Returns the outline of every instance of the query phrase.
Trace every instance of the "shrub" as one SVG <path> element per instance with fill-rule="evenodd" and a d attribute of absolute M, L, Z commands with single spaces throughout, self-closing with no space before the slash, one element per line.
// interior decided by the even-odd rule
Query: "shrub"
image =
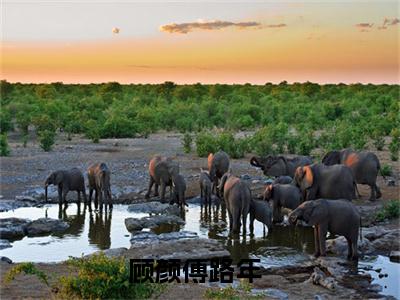
<path fill-rule="evenodd" d="M 41 271 L 31 262 L 24 262 L 26 263 L 22 263 L 15 266 L 7 272 L 4 278 L 6 283 L 8 283 L 15 279 L 16 276 L 22 273 L 27 274 L 34 275 L 38 277 L 38 279 L 45 283 L 46 285 L 50 285 L 48 283 L 48 278 L 46 274 L 42 271 Z"/>
<path fill-rule="evenodd" d="M 391 219 L 398 218 L 400 215 L 400 201 L 398 200 L 391 200 L 384 204 L 384 205 L 376 214 L 376 218 L 375 216 L 376 221 L 383 221 L 386 219 Z"/>
<path fill-rule="evenodd" d="M 40 146 L 43 150 L 47 152 L 51 150 L 55 142 L 55 132 L 50 130 L 45 130 L 38 133 Z"/>
<path fill-rule="evenodd" d="M 5 133 L 13 129 L 13 127 L 11 115 L 10 113 L 2 108 L 2 109 L 0 112 L 0 133 Z"/>
<path fill-rule="evenodd" d="M 392 139 L 389 145 L 389 149 L 391 158 L 392 161 L 396 161 L 399 159 L 400 141 L 400 130 L 397 128 L 396 128 L 391 131 L 391 137 Z"/>
<path fill-rule="evenodd" d="M 310 155 L 312 150 L 314 149 L 315 143 L 314 139 L 313 134 L 310 130 L 309 132 L 306 132 L 300 133 L 297 148 L 297 154 L 304 155 Z"/>
<path fill-rule="evenodd" d="M 28 140 L 28 136 L 29 138 L 28 134 L 24 134 L 23 133 L 22 138 L 23 147 L 26 148 L 27 146 Z"/>
<path fill-rule="evenodd" d="M 196 151 L 198 156 L 201 157 L 207 157 L 209 153 L 214 153 L 218 150 L 218 146 L 214 137 L 211 133 L 207 132 L 201 132 L 197 134 L 195 144 L 196 142 Z"/>
<path fill-rule="evenodd" d="M 383 150 L 385 143 L 384 137 L 382 132 L 375 130 L 372 134 L 373 143 L 376 149 L 379 151 Z"/>
<path fill-rule="evenodd" d="M 142 283 L 129 283 L 130 272 L 128 263 L 122 258 L 108 258 L 102 253 L 98 255 L 93 255 L 88 258 L 70 258 L 67 262 L 70 266 L 78 269 L 78 275 L 64 276 L 60 278 L 59 283 L 61 287 L 61 294 L 69 298 L 79 297 L 85 299 L 140 299 L 149 298 L 153 292 L 160 290 L 160 284 Z"/>
<path fill-rule="evenodd" d="M 88 138 L 92 140 L 93 143 L 99 143 L 100 137 L 100 130 L 99 126 L 95 120 L 89 120 L 86 122 L 86 126 L 85 133 Z"/>
<path fill-rule="evenodd" d="M 8 156 L 10 153 L 10 149 L 8 144 L 7 135 L 5 134 L 0 134 L 0 155 L 3 156 Z"/>
<path fill-rule="evenodd" d="M 193 138 L 191 134 L 187 132 L 183 135 L 182 142 L 183 148 L 185 153 L 190 153 L 192 149 L 191 148 L 193 140 Z"/>
<path fill-rule="evenodd" d="M 383 165 L 382 166 L 380 172 L 382 176 L 390 176 L 392 173 L 392 167 L 390 165 L 386 164 L 385 164 Z"/>
<path fill-rule="evenodd" d="M 251 143 L 252 148 L 255 152 L 257 155 L 264 156 L 270 154 L 275 154 L 275 150 L 273 146 L 273 140 L 268 128 L 264 127 L 260 129 L 252 136 Z"/>

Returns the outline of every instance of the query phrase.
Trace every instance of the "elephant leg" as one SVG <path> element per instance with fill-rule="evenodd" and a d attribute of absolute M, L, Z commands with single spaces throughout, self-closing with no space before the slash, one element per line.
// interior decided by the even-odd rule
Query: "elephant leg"
<path fill-rule="evenodd" d="M 326 239 L 327 229 L 327 225 L 320 224 L 318 225 L 319 229 L 318 231 L 319 235 L 319 239 L 320 247 L 321 256 L 326 256 Z"/>
<path fill-rule="evenodd" d="M 374 201 L 376 200 L 375 189 L 375 185 L 373 184 L 374 185 L 369 185 L 371 190 L 370 198 L 369 201 Z"/>
<path fill-rule="evenodd" d="M 62 192 L 62 202 L 63 202 L 65 206 L 67 206 L 67 202 L 66 197 L 69 191 L 68 189 L 63 189 Z"/>
<path fill-rule="evenodd" d="M 159 196 L 159 184 L 155 183 L 155 191 L 154 196 L 157 197 Z"/>
<path fill-rule="evenodd" d="M 103 192 L 102 188 L 100 188 L 98 189 L 99 201 L 100 211 L 102 211 L 103 207 Z"/>
<path fill-rule="evenodd" d="M 93 194 L 93 188 L 89 187 L 89 205 L 91 203 Z"/>
<path fill-rule="evenodd" d="M 380 189 L 376 183 L 375 184 L 374 186 L 375 188 L 376 193 L 376 197 L 377 199 L 381 198 L 382 194 L 380 190 Z"/>
<path fill-rule="evenodd" d="M 348 252 L 347 259 L 350 259 L 353 255 L 352 250 L 353 252 L 352 243 L 351 239 L 347 238 L 346 239 L 346 240 L 348 244 Z"/>
<path fill-rule="evenodd" d="M 238 208 L 234 206 L 232 208 L 232 231 L 235 235 L 236 234 L 240 233 L 240 212 Z"/>
<path fill-rule="evenodd" d="M 316 225 L 314 227 L 314 234 L 315 250 L 314 255 L 315 257 L 319 257 L 321 253 L 320 249 L 319 236 L 319 227 L 320 226 Z"/>
<path fill-rule="evenodd" d="M 97 211 L 98 207 L 98 190 L 99 189 L 95 188 L 95 201 L 94 199 L 95 204 L 95 208 Z"/>
<path fill-rule="evenodd" d="M 230 231 L 232 231 L 233 225 L 233 219 L 232 214 L 228 209 L 229 224 Z"/>
<path fill-rule="evenodd" d="M 250 212 L 250 227 L 249 225 L 250 229 L 250 233 L 253 233 L 254 231 L 254 221 L 255 217 L 254 213 Z M 265 228 L 264 229 L 265 231 Z"/>
<path fill-rule="evenodd" d="M 200 199 L 203 200 L 203 189 L 200 185 Z"/>
<path fill-rule="evenodd" d="M 147 200 L 150 196 L 151 190 L 154 183 L 155 183 L 153 177 L 150 176 L 150 179 L 147 194 L 146 192 L 145 197 Z"/>
<path fill-rule="evenodd" d="M 161 182 L 161 187 L 160 185 L 161 190 L 161 194 L 160 198 L 161 202 L 164 202 L 165 197 L 166 185 L 164 182 Z"/>
<path fill-rule="evenodd" d="M 247 224 L 247 214 L 242 213 L 242 221 L 243 225 L 242 223 L 243 229 L 243 235 L 245 235 L 247 230 L 246 226 Z"/>
<path fill-rule="evenodd" d="M 63 201 L 62 190 L 62 189 L 59 185 L 58 187 L 58 192 L 59 204 L 61 205 Z"/>

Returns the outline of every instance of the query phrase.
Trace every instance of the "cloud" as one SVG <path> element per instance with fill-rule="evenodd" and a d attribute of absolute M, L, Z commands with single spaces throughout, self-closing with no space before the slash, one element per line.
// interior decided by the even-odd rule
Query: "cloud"
<path fill-rule="evenodd" d="M 382 25 L 377 28 L 380 30 L 384 30 L 388 28 L 388 26 L 392 26 L 396 25 L 400 23 L 400 19 L 398 18 L 384 18 L 383 23 Z"/>
<path fill-rule="evenodd" d="M 114 34 L 118 34 L 120 31 L 120 29 L 116 27 L 112 28 L 112 33 Z"/>
<path fill-rule="evenodd" d="M 288 26 L 286 25 L 288 24 L 281 23 L 279 24 L 273 24 L 267 25 L 264 27 L 273 28 L 280 28 Z"/>
<path fill-rule="evenodd" d="M 261 24 L 257 22 L 252 21 L 248 22 L 235 22 L 215 20 L 216 21 L 201 21 L 176 24 L 178 23 L 173 23 L 160 26 L 160 31 L 169 33 L 173 33 L 186 34 L 195 30 L 219 30 L 223 28 L 232 27 L 239 29 L 256 28 L 261 28 Z"/>
<path fill-rule="evenodd" d="M 359 23 L 355 25 L 357 28 L 365 28 L 363 29 L 367 28 L 371 28 L 373 27 L 373 23 Z"/>

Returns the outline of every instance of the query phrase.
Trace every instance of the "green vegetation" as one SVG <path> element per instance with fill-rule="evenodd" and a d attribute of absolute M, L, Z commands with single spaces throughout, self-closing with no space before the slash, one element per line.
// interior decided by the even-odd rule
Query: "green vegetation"
<path fill-rule="evenodd" d="M 2 134 L 15 129 L 27 134 L 29 128 L 34 128 L 37 133 L 45 131 L 56 132 L 62 128 L 69 139 L 74 134 L 83 134 L 94 142 L 104 138 L 146 137 L 151 133 L 161 130 L 185 132 L 196 132 L 200 147 L 197 151 L 203 156 L 225 143 L 235 157 L 241 157 L 245 151 L 254 151 L 260 154 L 277 153 L 309 154 L 314 149 L 318 148 L 324 151 L 349 147 L 362 150 L 371 141 L 378 150 L 384 146 L 384 137 L 391 135 L 392 139 L 389 148 L 392 154 L 392 159 L 398 159 L 398 150 L 400 146 L 398 129 L 400 124 L 398 85 L 391 85 L 331 84 L 321 85 L 310 83 L 250 85 L 227 85 L 223 84 L 209 85 L 196 84 L 192 85 L 177 85 L 172 82 L 153 85 L 148 84 L 124 85 L 114 82 L 99 84 L 24 84 L 1 81 L 0 87 L 1 93 L 0 130 Z M 205 147 L 201 139 L 207 139 L 207 133 L 216 128 L 223 129 L 226 135 L 219 138 L 224 141 Z M 259 131 L 258 135 L 252 140 L 232 138 L 229 134 L 239 130 Z M 234 151 L 232 144 L 240 148 Z"/>
<path fill-rule="evenodd" d="M 218 289 L 212 288 L 207 289 L 205 295 L 206 299 L 225 299 L 230 300 L 251 299 L 264 299 L 265 295 L 261 293 L 259 294 L 251 294 L 251 290 L 252 288 L 251 284 L 242 280 L 237 288 L 230 286 L 223 288 Z"/>
<path fill-rule="evenodd" d="M 38 277 L 38 279 L 45 283 L 46 285 L 50 285 L 48 283 L 48 278 L 46 274 L 42 271 L 39 270 L 34 264 L 30 262 L 25 262 L 27 263 L 21 263 L 15 266 L 7 272 L 4 278 L 5 283 L 8 283 L 15 279 L 16 276 L 22 273 L 27 274 L 34 275 Z"/>
<path fill-rule="evenodd" d="M 389 145 L 389 149 L 392 162 L 393 161 L 398 161 L 399 157 L 400 145 L 400 129 L 398 128 L 394 128 L 391 132 L 391 137 L 392 139 Z"/>
<path fill-rule="evenodd" d="M 89 258 L 70 258 L 67 262 L 73 269 L 78 271 L 77 274 L 72 274 L 65 277 L 61 277 L 59 281 L 61 294 L 68 298 L 73 298 L 77 297 L 85 299 L 142 299 L 149 298 L 155 292 L 159 292 L 163 285 L 147 283 L 129 283 L 129 263 L 123 258 L 109 258 L 102 254 L 90 256 Z"/>
<path fill-rule="evenodd" d="M 192 146 L 193 138 L 191 134 L 187 132 L 183 135 L 182 141 L 182 145 L 185 153 L 190 153 L 192 150 Z"/>
<path fill-rule="evenodd" d="M 45 151 L 51 151 L 52 148 L 55 142 L 55 132 L 50 130 L 44 130 L 38 132 L 39 138 L 40 147 Z"/>
<path fill-rule="evenodd" d="M 391 176 L 392 174 L 392 168 L 391 166 L 387 164 L 383 164 L 381 168 L 380 172 L 382 176 Z"/>
<path fill-rule="evenodd" d="M 400 200 L 391 200 L 386 202 L 382 208 L 376 213 L 376 217 L 375 219 L 380 222 L 385 220 L 388 219 L 392 219 L 399 218 L 400 214 Z"/>
<path fill-rule="evenodd" d="M 5 134 L 0 134 L 0 156 L 8 156 L 10 153 L 10 149 L 8 144 L 7 135 Z"/>

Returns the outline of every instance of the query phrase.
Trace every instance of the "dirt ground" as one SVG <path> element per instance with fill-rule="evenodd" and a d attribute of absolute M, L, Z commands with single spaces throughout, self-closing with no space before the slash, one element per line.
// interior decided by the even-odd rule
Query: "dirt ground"
<path fill-rule="evenodd" d="M 1 158 L 0 200 L 11 199 L 23 194 L 29 195 L 29 190 L 41 188 L 45 179 L 52 170 L 78 167 L 84 172 L 93 162 L 106 162 L 112 172 L 111 184 L 121 192 L 121 198 L 126 202 L 132 202 L 142 199 L 148 183 L 148 162 L 153 155 L 158 154 L 173 157 L 179 162 L 181 171 L 187 181 L 187 198 L 197 196 L 199 192 L 198 178 L 199 170 L 207 167 L 207 159 L 198 157 L 195 153 L 185 154 L 181 146 L 181 134 L 161 133 L 152 135 L 148 138 L 128 139 L 113 139 L 103 140 L 98 144 L 94 144 L 87 140 L 80 137 L 73 137 L 72 141 L 68 141 L 65 136 L 59 137 L 53 151 L 45 152 L 40 149 L 37 143 L 31 139 L 25 149 L 17 136 L 10 136 L 11 156 Z M 359 190 L 363 197 L 355 203 L 370 215 L 382 206 L 386 201 L 399 198 L 399 164 L 391 161 L 387 150 L 375 152 L 383 165 L 387 164 L 391 166 L 393 171 L 392 177 L 395 181 L 396 186 L 388 186 L 383 177 L 379 176 L 378 183 L 383 195 L 382 199 L 372 203 L 368 201 L 369 195 L 369 187 L 359 185 Z M 53 298 L 57 296 L 51 289 L 39 281 L 33 276 L 25 275 L 19 277 L 8 285 L 1 285 L 1 298 L 5 299 L 26 298 Z M 232 160 L 231 165 L 234 174 L 239 175 L 248 174 L 252 179 L 252 188 L 256 197 L 262 193 L 264 176 L 262 172 L 249 164 L 250 154 L 244 158 Z M 201 299 L 207 287 L 196 285 L 169 286 L 160 299 Z M 279 288 L 287 282 L 272 274 L 255 283 L 256 287 L 270 287 Z M 39 268 L 57 277 L 69 272 L 64 264 L 38 264 Z M 300 288 L 307 292 L 307 287 L 296 282 L 296 273 L 290 282 L 300 286 L 293 286 L 293 291 Z M 2 278 L 11 265 L 0 262 L 0 273 Z M 293 293 L 291 298 L 305 297 L 303 293 L 299 294 Z M 319 290 L 314 287 L 309 296 L 315 295 Z M 321 293 L 325 292 L 321 287 Z"/>

